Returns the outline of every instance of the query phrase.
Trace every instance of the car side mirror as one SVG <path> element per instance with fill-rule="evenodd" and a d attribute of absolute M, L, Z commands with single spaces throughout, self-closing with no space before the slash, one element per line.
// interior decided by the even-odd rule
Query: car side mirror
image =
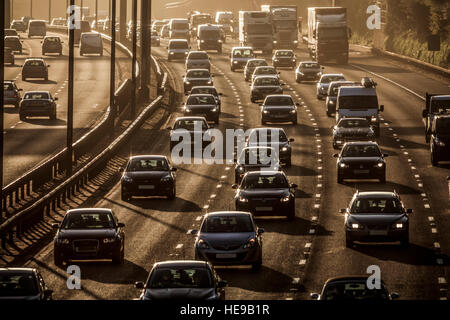
<path fill-rule="evenodd" d="M 338 158 L 339 155 L 336 153 L 334 154 L 333 155 L 334 158 Z"/>
<path fill-rule="evenodd" d="M 389 154 L 383 154 L 383 157 L 389 157 Z"/>
<path fill-rule="evenodd" d="M 60 224 L 58 223 L 53 223 L 52 226 L 53 229 L 59 229 Z"/>
<path fill-rule="evenodd" d="M 294 142 L 296 140 L 294 138 L 290 138 L 289 141 L 290 142 Z"/>
<path fill-rule="evenodd" d="M 197 235 L 198 234 L 198 230 L 196 229 L 192 229 L 194 230 L 191 230 L 190 234 L 193 235 Z"/>
<path fill-rule="evenodd" d="M 422 112 L 422 117 L 425 118 L 428 116 L 428 110 L 426 109 L 425 108 Z"/>
<path fill-rule="evenodd" d="M 297 184 L 293 183 L 292 183 L 288 186 L 291 188 L 295 189 L 299 186 Z"/>
<path fill-rule="evenodd" d="M 319 294 L 317 293 L 311 293 L 310 296 L 312 299 L 317 300 L 318 300 L 319 296 Z"/>
<path fill-rule="evenodd" d="M 135 282 L 135 288 L 138 289 L 144 289 L 144 283 L 141 281 L 137 281 L 139 282 Z"/>
<path fill-rule="evenodd" d="M 398 299 L 399 298 L 399 294 L 395 292 L 392 292 L 390 296 L 391 296 L 391 299 Z"/>
<path fill-rule="evenodd" d="M 218 287 L 221 288 L 223 288 L 227 286 L 227 282 L 223 280 L 220 280 L 218 283 Z"/>
<path fill-rule="evenodd" d="M 218 93 L 219 96 L 223 96 L 223 93 Z"/>
<path fill-rule="evenodd" d="M 124 228 L 125 226 L 125 224 L 124 223 L 120 223 L 120 222 L 116 225 L 120 228 Z"/>
<path fill-rule="evenodd" d="M 177 168 L 176 167 L 172 167 L 170 171 L 175 172 L 177 171 Z"/>
<path fill-rule="evenodd" d="M 55 96 L 54 101 L 58 101 L 58 97 L 56 97 Z"/>
<path fill-rule="evenodd" d="M 45 290 L 44 289 L 43 296 L 44 294 L 44 299 L 48 299 L 52 297 L 54 291 L 52 290 L 47 290 L 49 289 Z"/>
<path fill-rule="evenodd" d="M 341 209 L 338 211 L 342 214 L 343 214 L 347 213 L 347 209 Z"/>
<path fill-rule="evenodd" d="M 170 126 L 165 129 L 171 131 L 172 130 L 172 126 L 171 128 Z"/>
<path fill-rule="evenodd" d="M 123 166 L 124 167 L 120 167 L 119 172 L 123 173 L 125 171 L 125 167 Z"/>
<path fill-rule="evenodd" d="M 384 110 L 384 105 L 380 105 L 380 111 L 383 112 Z"/>
<path fill-rule="evenodd" d="M 406 208 L 406 213 L 410 214 L 413 213 L 413 209 L 408 208 L 407 210 Z"/>
<path fill-rule="evenodd" d="M 238 187 L 238 185 L 237 184 L 233 184 L 232 187 L 233 189 L 237 189 Z"/>
<path fill-rule="evenodd" d="M 266 231 L 262 228 L 258 228 L 257 234 L 260 235 L 264 233 Z"/>

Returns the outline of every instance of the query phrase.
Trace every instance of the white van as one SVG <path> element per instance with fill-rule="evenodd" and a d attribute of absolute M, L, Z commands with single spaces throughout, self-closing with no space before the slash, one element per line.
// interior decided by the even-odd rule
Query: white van
<path fill-rule="evenodd" d="M 88 33 L 83 33 L 81 34 L 80 43 L 80 55 L 82 56 L 85 54 L 98 54 L 103 57 L 103 44 L 102 39 L 100 34 L 91 32 L 86 32 Z"/>
<path fill-rule="evenodd" d="M 46 22 L 42 20 L 32 20 L 29 22 L 28 31 L 28 38 L 30 38 L 33 36 L 38 36 L 44 38 L 46 35 Z"/>

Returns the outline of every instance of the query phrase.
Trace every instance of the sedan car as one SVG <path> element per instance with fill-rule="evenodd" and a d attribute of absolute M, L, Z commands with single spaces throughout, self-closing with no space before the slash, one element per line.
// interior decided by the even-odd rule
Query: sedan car
<path fill-rule="evenodd" d="M 121 180 L 121 196 L 123 201 L 127 201 L 131 200 L 133 196 L 167 196 L 168 199 L 173 200 L 176 196 L 176 177 L 175 172 L 177 169 L 171 165 L 166 156 L 151 155 L 132 156 L 125 167 L 121 170 L 123 173 Z"/>
<path fill-rule="evenodd" d="M 251 78 L 251 82 L 253 83 L 256 78 L 256 77 L 263 76 L 276 76 L 278 79 L 279 77 L 280 72 L 278 72 L 274 66 L 257 66 L 255 68 Z"/>
<path fill-rule="evenodd" d="M 48 91 L 29 91 L 25 93 L 23 98 L 20 103 L 19 108 L 19 117 L 21 121 L 25 121 L 28 116 L 48 116 L 52 120 L 57 120 L 56 102 L 58 99 L 56 96 L 54 99 Z"/>
<path fill-rule="evenodd" d="M 0 268 L 0 301 L 7 300 L 52 300 L 53 290 L 49 290 L 40 272 L 34 268 Z"/>
<path fill-rule="evenodd" d="M 382 153 L 377 143 L 375 142 L 348 142 L 343 147 L 340 154 L 334 154 L 334 157 L 338 158 L 337 163 L 337 183 L 343 183 L 344 179 L 379 179 L 381 183 L 386 183 L 386 164 L 385 159 L 388 155 Z"/>
<path fill-rule="evenodd" d="M 116 264 L 122 263 L 124 259 L 125 237 L 124 229 L 125 225 L 120 223 L 112 210 L 104 208 L 84 208 L 68 210 L 61 224 L 53 224 L 53 228 L 57 230 L 54 240 L 54 262 L 56 266 L 62 266 L 64 262 L 74 260 L 112 259 L 112 262 Z"/>
<path fill-rule="evenodd" d="M 10 26 L 12 28 L 10 29 L 14 29 L 18 32 L 26 32 L 27 26 L 22 20 L 13 20 Z"/>
<path fill-rule="evenodd" d="M 241 211 L 247 211 L 252 213 L 256 216 L 285 216 L 290 220 L 295 219 L 295 190 L 298 186 L 289 182 L 284 172 L 276 171 L 253 171 L 245 174 L 239 186 L 235 183 L 232 187 L 237 190 L 234 200 L 236 210 Z"/>
<path fill-rule="evenodd" d="M 329 87 L 328 90 L 325 104 L 326 106 L 326 113 L 329 117 L 336 112 L 337 97 L 339 89 L 342 86 L 360 86 L 361 84 L 360 82 L 346 81 L 334 81 L 329 83 Z"/>
<path fill-rule="evenodd" d="M 19 37 L 17 36 L 5 36 L 4 40 L 5 46 L 5 47 L 9 47 L 13 52 L 18 52 L 21 54 L 23 53 L 22 42 L 21 42 Z"/>
<path fill-rule="evenodd" d="M 367 141 L 372 141 L 375 137 L 375 133 L 372 127 L 369 122 L 366 118 L 341 118 L 338 123 L 338 124 L 332 127 L 333 141 L 333 148 L 337 149 L 343 146 L 346 142 Z"/>
<path fill-rule="evenodd" d="M 4 50 L 4 63 L 10 63 L 11 65 L 15 65 L 15 58 L 14 53 L 12 49 L 8 47 L 5 47 Z"/>
<path fill-rule="evenodd" d="M 321 293 L 312 293 L 310 298 L 317 300 L 336 300 L 340 301 L 344 300 L 351 301 L 359 300 L 374 301 L 382 301 L 396 299 L 400 296 L 393 292 L 390 294 L 383 281 L 379 281 L 381 285 L 380 289 L 370 288 L 367 285 L 368 277 L 366 274 L 361 276 L 343 276 L 331 278 L 326 281 L 322 289 Z"/>
<path fill-rule="evenodd" d="M 220 96 L 224 95 L 223 94 L 218 92 L 214 86 L 194 86 L 189 93 L 190 94 L 210 94 L 214 96 L 219 107 L 219 113 L 221 113 L 221 101 Z"/>
<path fill-rule="evenodd" d="M 192 234 L 196 235 L 194 249 L 195 259 L 208 261 L 214 265 L 251 265 L 253 271 L 258 271 L 262 265 L 262 234 L 265 230 L 257 227 L 251 213 L 247 212 L 223 211 L 207 213 L 204 217 L 199 231 L 192 230 Z"/>
<path fill-rule="evenodd" d="M 46 36 L 41 43 L 42 43 L 42 55 L 46 55 L 48 53 L 56 53 L 60 55 L 62 55 L 62 44 L 64 43 L 59 36 Z"/>
<path fill-rule="evenodd" d="M 295 126 L 298 122 L 297 117 L 297 107 L 301 104 L 295 103 L 290 95 L 270 95 L 265 98 L 264 102 L 261 106 L 261 122 L 263 126 L 268 122 L 292 122 Z"/>
<path fill-rule="evenodd" d="M 151 45 L 157 47 L 161 46 L 160 45 L 160 37 L 158 33 L 158 32 L 155 31 L 151 31 Z"/>
<path fill-rule="evenodd" d="M 191 69 L 187 71 L 185 76 L 183 76 L 184 80 L 184 92 L 185 94 L 193 88 L 191 87 L 198 86 L 213 86 L 213 79 L 211 79 L 215 76 L 211 74 L 209 70 L 205 69 Z"/>
<path fill-rule="evenodd" d="M 206 52 L 204 51 L 191 51 L 188 55 L 186 59 L 186 70 L 195 69 L 207 69 L 209 72 L 211 68 L 210 58 Z"/>
<path fill-rule="evenodd" d="M 323 74 L 317 84 L 317 88 L 316 92 L 317 98 L 318 100 L 322 100 L 324 96 L 326 96 L 328 92 L 329 84 L 334 81 L 344 81 L 346 80 L 344 75 L 342 74 Z"/>
<path fill-rule="evenodd" d="M 284 83 L 281 83 L 279 78 L 276 76 L 260 76 L 255 78 L 251 86 L 251 90 L 250 97 L 252 104 L 260 100 L 264 100 L 267 95 L 276 94 L 283 94 L 283 89 Z"/>
<path fill-rule="evenodd" d="M 179 261 L 170 261 L 158 262 L 154 264 L 145 283 L 140 281 L 135 283 L 135 288 L 142 290 L 139 300 L 167 300 L 171 299 L 178 300 L 225 300 L 225 288 L 227 285 L 226 281 L 221 280 L 210 263 L 203 261 L 177 260 Z"/>
<path fill-rule="evenodd" d="M 261 66 L 268 66 L 268 65 L 265 59 L 251 59 L 247 61 L 247 62 L 244 69 L 244 73 L 245 81 L 249 81 L 251 78 L 256 67 Z"/>
<path fill-rule="evenodd" d="M 304 61 L 299 63 L 299 65 L 296 70 L 295 74 L 297 83 L 301 83 L 303 81 L 315 81 L 319 80 L 322 75 L 322 70 L 325 68 L 320 66 L 317 62 L 313 61 Z"/>
<path fill-rule="evenodd" d="M 183 109 L 184 115 L 188 116 L 192 115 L 199 116 L 204 116 L 208 121 L 212 121 L 218 124 L 219 122 L 219 107 L 217 101 L 213 95 L 209 94 L 191 94 L 187 99 L 186 103 L 183 105 Z"/>
<path fill-rule="evenodd" d="M 399 195 L 395 192 L 374 191 L 368 192 L 361 192 L 357 191 L 354 195 L 347 209 L 341 209 L 340 212 L 345 215 L 344 227 L 345 231 L 345 243 L 346 247 L 353 247 L 355 241 L 362 242 L 392 242 L 399 241 L 402 246 L 409 246 L 409 214 L 413 213 L 412 209 L 405 209 Z"/>
<path fill-rule="evenodd" d="M 275 67 L 288 67 L 294 69 L 296 66 L 296 62 L 297 60 L 295 55 L 293 51 L 291 50 L 276 50 L 272 58 L 272 65 Z"/>
<path fill-rule="evenodd" d="M 4 83 L 3 94 L 4 92 L 4 105 L 13 105 L 16 107 L 14 108 L 19 108 L 20 102 L 22 100 L 20 92 L 24 90 L 23 89 L 19 89 L 16 85 L 14 81 L 9 80 L 5 80 Z"/>
<path fill-rule="evenodd" d="M 181 144 L 181 146 L 185 145 L 189 145 L 195 150 L 196 145 L 196 141 L 195 136 L 205 137 L 205 135 L 209 135 L 209 129 L 211 128 L 208 124 L 207 120 L 203 117 L 197 117 L 191 116 L 189 117 L 180 117 L 176 119 L 172 129 L 170 126 L 166 129 L 170 131 L 170 150 L 172 150 L 176 145 Z M 205 139 L 202 139 L 200 148 L 206 147 L 210 142 Z M 189 133 L 189 140 L 185 142 L 185 133 Z"/>
<path fill-rule="evenodd" d="M 27 78 L 42 78 L 46 81 L 48 81 L 48 69 L 51 65 L 47 65 L 44 59 L 38 58 L 27 58 L 24 63 L 22 69 L 22 81 L 26 81 Z"/>
<path fill-rule="evenodd" d="M 291 142 L 294 142 L 294 138 L 288 138 L 283 128 L 274 128 L 255 128 L 250 130 L 245 146 L 247 147 L 256 146 L 266 146 L 271 147 L 275 149 L 279 155 L 280 161 L 287 166 L 291 166 L 291 155 L 292 151 Z"/>
<path fill-rule="evenodd" d="M 239 156 L 236 161 L 235 170 L 235 183 L 239 183 L 242 179 L 246 172 L 253 171 L 263 170 L 268 171 L 280 171 L 281 169 L 278 152 L 274 148 L 270 147 L 262 146 L 255 146 L 253 147 L 249 147 L 243 148 Z"/>

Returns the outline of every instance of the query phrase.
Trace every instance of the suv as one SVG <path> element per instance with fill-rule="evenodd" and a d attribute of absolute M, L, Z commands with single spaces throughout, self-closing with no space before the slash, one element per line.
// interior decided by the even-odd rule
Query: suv
<path fill-rule="evenodd" d="M 48 69 L 51 65 L 47 65 L 44 59 L 40 58 L 29 58 L 27 59 L 26 59 L 22 69 L 22 81 L 26 81 L 27 78 L 42 78 L 46 80 L 44 81 L 48 81 Z"/>
<path fill-rule="evenodd" d="M 46 36 L 42 42 L 42 55 L 46 55 L 48 53 L 57 53 L 62 56 L 62 42 L 59 36 Z"/>
<path fill-rule="evenodd" d="M 4 86 L 3 90 L 4 94 L 4 105 L 14 105 L 16 109 L 17 107 L 18 109 L 21 99 L 21 97 L 20 92 L 24 90 L 17 88 L 17 87 L 14 81 L 9 80 L 5 80 L 3 86 Z"/>
<path fill-rule="evenodd" d="M 233 47 L 230 56 L 230 68 L 233 73 L 237 69 L 243 69 L 246 65 L 249 60 L 255 58 L 255 55 L 252 47 Z"/>
<path fill-rule="evenodd" d="M 28 116 L 48 116 L 52 120 L 57 120 L 56 102 L 58 99 L 56 96 L 54 99 L 48 91 L 29 91 L 24 94 L 24 97 L 21 102 L 19 112 L 19 117 L 21 121 L 25 121 Z"/>
<path fill-rule="evenodd" d="M 437 165 L 439 161 L 450 161 L 450 115 L 439 115 L 434 118 L 431 128 L 430 147 L 431 162 L 433 166 Z"/>
<path fill-rule="evenodd" d="M 185 60 L 191 48 L 189 45 L 188 41 L 184 39 L 171 39 L 167 47 L 168 53 L 168 60 L 169 62 L 176 59 Z"/>
<path fill-rule="evenodd" d="M 103 57 L 103 43 L 101 35 L 97 33 L 90 32 L 86 32 L 81 34 L 80 43 L 80 55 L 82 56 L 85 54 L 98 54 Z"/>

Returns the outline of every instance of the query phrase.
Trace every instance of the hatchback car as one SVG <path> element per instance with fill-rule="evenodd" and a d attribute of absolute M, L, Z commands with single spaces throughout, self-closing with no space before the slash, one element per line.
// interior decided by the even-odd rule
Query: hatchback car
<path fill-rule="evenodd" d="M 212 86 L 214 85 L 213 80 L 214 75 L 211 74 L 209 70 L 205 69 L 191 69 L 187 71 L 185 76 L 183 76 L 184 80 L 183 84 L 184 88 L 184 92 L 185 94 L 193 88 L 191 87 L 198 86 Z"/>
<path fill-rule="evenodd" d="M 276 76 L 260 76 L 255 78 L 251 85 L 250 99 L 252 103 L 256 103 L 257 101 L 264 100 L 268 95 L 279 94 L 283 94 L 283 88 L 282 88 L 285 84 L 280 82 L 280 79 Z"/>
<path fill-rule="evenodd" d="M 295 126 L 298 122 L 297 117 L 298 113 L 296 108 L 301 105 L 299 103 L 295 103 L 290 95 L 270 95 L 265 98 L 264 102 L 261 106 L 261 122 L 263 126 L 268 122 L 292 122 Z"/>
<path fill-rule="evenodd" d="M 346 247 L 352 247 L 355 241 L 362 242 L 392 242 L 399 241 L 402 246 L 409 246 L 409 214 L 413 213 L 412 209 L 405 209 L 399 195 L 395 192 L 374 191 L 366 192 L 361 192 L 357 191 L 354 195 L 347 209 L 341 209 L 340 212 L 345 215 L 344 225 L 345 235 L 345 243 Z"/>
<path fill-rule="evenodd" d="M 227 285 L 226 281 L 221 280 L 210 263 L 203 261 L 177 260 L 179 261 L 170 261 L 158 262 L 153 265 L 146 282 L 139 281 L 135 283 L 135 288 L 142 290 L 139 300 L 213 300 L 225 300 L 225 288 Z"/>
<path fill-rule="evenodd" d="M 18 32 L 26 32 L 27 26 L 23 21 L 19 20 L 13 20 L 10 26 L 12 30 L 13 29 L 14 29 Z"/>
<path fill-rule="evenodd" d="M 291 142 L 294 142 L 294 138 L 288 138 L 286 133 L 283 128 L 272 128 L 254 128 L 250 130 L 248 137 L 245 144 L 246 147 L 257 146 L 267 146 L 271 147 L 275 149 L 279 155 L 280 161 L 287 166 L 291 166 L 291 159 L 292 149 Z"/>
<path fill-rule="evenodd" d="M 42 78 L 46 81 L 48 81 L 48 69 L 51 65 L 47 65 L 44 59 L 38 58 L 29 58 L 25 60 L 25 61 L 22 68 L 22 81 L 26 81 L 26 79 L 31 78 Z"/>
<path fill-rule="evenodd" d="M 196 145 L 196 141 L 195 137 L 196 135 L 204 137 L 209 135 L 209 131 L 212 127 L 208 125 L 207 120 L 203 117 L 197 117 L 191 116 L 189 117 L 180 117 L 175 120 L 173 127 L 166 127 L 170 132 L 170 150 L 172 150 L 176 145 L 181 144 L 182 146 L 187 144 L 195 149 Z M 199 147 L 202 148 L 206 147 L 210 142 L 203 138 Z M 185 133 L 189 133 L 189 141 L 185 141 Z"/>
<path fill-rule="evenodd" d="M 121 180 L 121 195 L 123 201 L 127 201 L 131 200 L 133 196 L 165 196 L 172 201 L 176 196 L 176 177 L 175 172 L 177 169 L 171 165 L 167 157 L 156 155 L 142 155 L 140 156 L 134 156 L 130 158 L 126 166 L 121 170 L 123 173 Z"/>
<path fill-rule="evenodd" d="M 297 83 L 301 83 L 303 81 L 315 81 L 319 80 L 322 75 L 322 70 L 325 68 L 320 66 L 317 62 L 313 61 L 302 61 L 298 66 L 295 73 Z"/>
<path fill-rule="evenodd" d="M 293 51 L 291 50 L 276 50 L 272 58 L 272 65 L 275 67 L 286 67 L 294 69 L 296 66 L 297 59 Z"/>
<path fill-rule="evenodd" d="M 25 93 L 23 98 L 20 103 L 19 110 L 19 117 L 21 121 L 25 121 L 27 117 L 31 116 L 36 117 L 48 116 L 52 120 L 56 120 L 57 118 L 56 102 L 58 99 L 56 96 L 54 99 L 48 91 L 29 91 Z"/>
<path fill-rule="evenodd" d="M 184 39 L 171 39 L 169 42 L 168 46 L 166 47 L 168 51 L 168 60 L 169 62 L 173 60 L 185 60 L 188 55 L 191 48 L 188 41 Z"/>
<path fill-rule="evenodd" d="M 323 74 L 317 84 L 317 88 L 316 92 L 317 98 L 318 100 L 322 100 L 324 96 L 327 96 L 329 85 L 331 82 L 336 81 L 344 81 L 346 80 L 344 75 L 342 74 Z"/>
<path fill-rule="evenodd" d="M 62 55 L 62 44 L 64 43 L 59 36 L 46 36 L 42 42 L 42 55 L 46 55 L 48 53 L 56 53 L 60 55 Z"/>
<path fill-rule="evenodd" d="M 219 107 L 219 114 L 221 111 L 221 100 L 220 98 L 223 94 L 219 92 L 217 92 L 216 88 L 213 86 L 194 86 L 196 87 L 192 87 L 191 92 L 190 90 L 189 94 L 210 94 L 214 96 Z"/>
<path fill-rule="evenodd" d="M 280 71 L 279 73 L 274 66 L 257 66 L 255 68 L 251 78 L 251 82 L 253 83 L 256 78 L 256 77 L 263 76 L 275 76 L 279 78 Z"/>
<path fill-rule="evenodd" d="M 19 108 L 20 102 L 22 100 L 20 92 L 24 90 L 23 89 L 19 89 L 15 83 L 14 81 L 9 80 L 5 80 L 4 83 L 3 94 L 4 92 L 4 105 L 13 105 L 16 107 L 14 108 Z"/>
<path fill-rule="evenodd" d="M 377 143 L 375 142 L 348 142 L 343 147 L 340 154 L 334 154 L 334 157 L 337 158 L 337 183 L 343 183 L 344 179 L 379 179 L 381 183 L 386 183 L 386 164 L 385 159 L 388 155 L 382 153 Z"/>
<path fill-rule="evenodd" d="M 251 59 L 247 61 L 247 62 L 244 69 L 244 73 L 245 81 L 249 81 L 251 78 L 256 67 L 261 66 L 268 66 L 268 65 L 265 59 Z"/>
<path fill-rule="evenodd" d="M 17 36 L 5 36 L 4 41 L 4 43 L 5 47 L 9 47 L 13 52 L 19 52 L 21 55 L 23 52 L 22 42 L 21 42 L 19 37 Z"/>
<path fill-rule="evenodd" d="M 231 51 L 230 58 L 230 69 L 233 73 L 234 72 L 239 69 L 244 69 L 248 61 L 255 58 L 255 55 L 252 47 L 233 47 Z"/>
<path fill-rule="evenodd" d="M 49 290 L 40 272 L 34 268 L 0 268 L 0 301 L 9 300 L 52 300 L 53 290 Z"/>
<path fill-rule="evenodd" d="M 337 149 L 343 146 L 346 142 L 367 141 L 373 141 L 375 138 L 375 133 L 372 127 L 369 122 L 366 118 L 341 118 L 338 123 L 332 127 L 333 141 L 333 148 Z"/>
<path fill-rule="evenodd" d="M 235 204 L 235 209 L 239 211 L 247 211 L 256 216 L 285 216 L 290 220 L 295 219 L 295 191 L 297 185 L 289 182 L 284 172 L 278 171 L 252 171 L 245 174 L 239 186 L 234 183 L 232 187 L 237 190 L 234 198 Z"/>
<path fill-rule="evenodd" d="M 124 262 L 125 240 L 124 224 L 119 222 L 115 214 L 111 209 L 101 208 L 84 208 L 68 210 L 61 224 L 53 224 L 53 228 L 57 230 L 54 240 L 54 262 L 56 266 L 62 266 L 64 262 L 68 262 L 72 260 L 87 260 L 112 259 L 113 263 L 118 264 Z"/>
<path fill-rule="evenodd" d="M 339 88 L 342 86 L 348 87 L 349 86 L 360 86 L 361 84 L 360 82 L 346 81 L 332 81 L 334 82 L 330 82 L 328 89 L 325 105 L 326 105 L 326 112 L 327 116 L 331 117 L 336 111 L 337 99 Z"/>
<path fill-rule="evenodd" d="M 186 68 L 187 70 L 192 69 L 207 69 L 209 72 L 211 68 L 210 58 L 206 52 L 204 51 L 190 51 L 186 59 Z"/>
<path fill-rule="evenodd" d="M 343 276 L 331 278 L 326 281 L 322 289 L 321 293 L 312 293 L 310 298 L 317 300 L 322 300 L 353 301 L 357 300 L 374 301 L 382 301 L 396 299 L 400 296 L 393 292 L 389 294 L 384 282 L 380 281 L 381 286 L 379 289 L 375 288 L 370 288 L 367 286 L 368 278 L 367 274 L 362 276 Z"/>
<path fill-rule="evenodd" d="M 213 95 L 207 94 L 191 94 L 187 99 L 183 107 L 184 116 L 188 116 L 192 115 L 197 116 L 201 116 L 205 117 L 208 121 L 212 121 L 218 124 L 219 122 L 219 107 L 217 101 Z"/>
<path fill-rule="evenodd" d="M 194 250 L 195 259 L 208 261 L 214 265 L 252 265 L 252 270 L 256 271 L 260 269 L 262 265 L 262 234 L 265 230 L 257 227 L 251 213 L 247 212 L 223 211 L 221 212 L 213 212 L 205 214 L 199 231 L 192 230 L 192 234 L 196 235 Z"/>
<path fill-rule="evenodd" d="M 235 167 L 235 183 L 239 184 L 246 172 L 262 170 L 260 171 L 280 171 L 281 169 L 279 157 L 278 153 L 275 149 L 271 147 L 261 146 L 256 146 L 250 147 L 243 148 L 239 156 L 237 157 Z"/>

